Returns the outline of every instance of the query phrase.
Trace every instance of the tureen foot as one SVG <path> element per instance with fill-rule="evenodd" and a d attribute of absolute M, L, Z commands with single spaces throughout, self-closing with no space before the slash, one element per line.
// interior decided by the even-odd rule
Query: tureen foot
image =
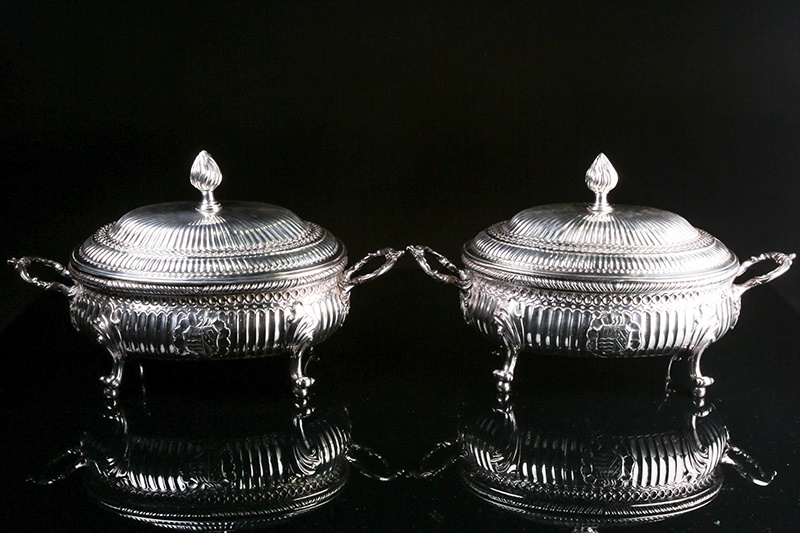
<path fill-rule="evenodd" d="M 147 404 L 147 391 L 145 383 L 144 374 L 144 368 L 142 362 L 138 360 L 137 364 L 139 373 L 139 377 L 141 392 L 141 396 L 143 404 Z"/>
<path fill-rule="evenodd" d="M 496 386 L 499 392 L 506 393 L 510 392 L 511 388 L 511 383 L 514 377 L 513 372 L 513 368 L 515 364 L 518 353 L 517 351 L 513 355 L 507 356 L 507 359 L 503 369 L 496 370 L 492 373 L 497 380 Z"/>
<path fill-rule="evenodd" d="M 714 378 L 707 376 L 693 376 L 695 387 L 708 387 L 714 383 Z"/>
<path fill-rule="evenodd" d="M 704 350 L 690 353 L 683 352 L 673 355 L 668 364 L 666 380 L 666 391 L 668 394 L 681 390 L 686 391 L 690 388 L 695 398 L 703 398 L 706 394 L 706 389 L 714 383 L 713 377 L 703 375 L 700 365 L 700 361 Z M 680 387 L 676 386 L 676 379 L 673 375 L 673 369 L 676 363 L 688 363 L 689 367 L 688 373 L 689 383 Z M 681 384 L 686 382 L 685 374 L 679 374 Z"/>
<path fill-rule="evenodd" d="M 101 377 L 101 381 L 105 386 L 104 393 L 107 398 L 115 399 L 118 395 L 125 363 L 126 354 L 122 346 L 122 339 L 117 324 L 118 320 L 105 315 L 100 315 L 93 325 L 97 335 L 97 339 L 100 344 L 106 348 L 112 357 L 112 367 L 109 375 Z"/>
<path fill-rule="evenodd" d="M 703 375 L 700 366 L 700 361 L 705 349 L 701 349 L 691 355 L 690 361 L 691 365 L 690 375 L 694 387 L 693 392 L 695 397 L 700 398 L 704 397 L 706 393 L 706 388 L 714 383 L 714 379 L 708 376 Z"/>
<path fill-rule="evenodd" d="M 502 393 L 509 393 L 511 390 L 511 382 L 513 381 L 516 362 L 521 348 L 519 346 L 509 342 L 504 348 L 505 352 L 505 360 L 503 368 L 494 371 L 493 374 L 497 381 L 496 386 L 498 391 Z"/>
<path fill-rule="evenodd" d="M 315 380 L 305 375 L 305 368 L 310 360 L 313 358 L 312 351 L 312 347 L 302 350 L 298 353 L 292 355 L 291 360 L 291 366 L 290 370 L 293 386 L 293 393 L 297 396 L 301 398 L 308 395 L 308 389 L 314 384 Z M 306 352 L 308 357 L 304 359 Z"/>
<path fill-rule="evenodd" d="M 113 369 L 111 374 L 100 378 L 101 381 L 105 386 L 103 393 L 108 399 L 115 399 L 119 394 L 119 389 L 121 382 L 121 377 L 123 364 L 119 364 L 118 368 Z M 124 364 L 124 361 L 120 362 Z"/>
<path fill-rule="evenodd" d="M 315 383 L 315 381 L 312 377 L 303 376 L 295 379 L 295 383 L 296 387 L 304 389 L 309 387 Z"/>

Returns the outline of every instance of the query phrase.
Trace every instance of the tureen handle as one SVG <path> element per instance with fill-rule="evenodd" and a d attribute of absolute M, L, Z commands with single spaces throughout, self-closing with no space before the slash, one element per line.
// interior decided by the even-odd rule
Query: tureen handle
<path fill-rule="evenodd" d="M 418 469 L 402 473 L 405 477 L 415 479 L 426 479 L 436 477 L 446 470 L 460 459 L 467 455 L 460 441 L 443 441 L 438 443 L 421 459 Z"/>
<path fill-rule="evenodd" d="M 407 247 L 407 251 L 413 255 L 416 261 L 426 274 L 439 281 L 449 284 L 453 284 L 465 291 L 469 289 L 472 283 L 469 274 L 465 271 L 458 268 L 449 260 L 437 252 L 426 246 L 411 245 Z M 452 275 L 436 271 L 430 265 L 425 257 L 426 252 L 431 254 L 438 262 L 443 267 L 457 275 Z"/>
<path fill-rule="evenodd" d="M 65 296 L 70 297 L 74 294 L 75 286 L 68 286 L 59 282 L 45 282 L 34 276 L 30 275 L 27 269 L 33 263 L 39 263 L 54 269 L 57 273 L 66 278 L 72 280 L 71 276 L 67 269 L 62 265 L 55 261 L 38 257 L 27 256 L 18 259 L 14 258 L 8 260 L 8 263 L 12 265 L 23 280 L 45 290 L 59 292 Z"/>
<path fill-rule="evenodd" d="M 722 463 L 732 465 L 741 476 L 755 484 L 761 486 L 770 485 L 777 473 L 773 470 L 764 470 L 762 466 L 749 454 L 745 451 L 729 443 L 727 449 L 721 460 Z"/>
<path fill-rule="evenodd" d="M 385 273 L 394 267 L 395 263 L 404 255 L 405 251 L 398 251 L 391 248 L 384 248 L 369 254 L 344 272 L 343 277 L 343 289 L 348 293 L 354 286 L 362 284 L 370 280 L 378 277 Z M 373 259 L 383 257 L 387 259 L 380 267 L 369 273 L 354 277 L 355 273 L 365 266 L 369 262 Z"/>
<path fill-rule="evenodd" d="M 392 481 L 399 478 L 424 479 L 436 477 L 465 455 L 459 442 L 451 442 L 445 441 L 436 444 L 422 459 L 418 469 L 410 471 L 400 470 L 391 468 L 388 461 L 380 454 L 366 446 L 352 442 L 346 456 L 348 462 L 367 478 L 379 481 Z"/>
<path fill-rule="evenodd" d="M 48 463 L 45 468 L 45 471 L 38 475 L 28 478 L 28 481 L 40 485 L 49 485 L 64 480 L 74 472 L 88 465 L 89 461 L 84 457 L 82 447 L 78 445 L 63 451 Z"/>
<path fill-rule="evenodd" d="M 739 284 L 734 284 L 733 287 L 741 294 L 750 289 L 760 285 L 765 284 L 783 274 L 791 267 L 795 254 L 786 254 L 778 252 L 767 252 L 757 256 L 751 257 L 750 259 L 742 263 L 737 273 L 737 277 L 742 275 L 752 266 L 760 262 L 767 260 L 773 260 L 778 266 L 769 272 L 765 274 L 753 277 Z"/>
<path fill-rule="evenodd" d="M 390 466 L 388 461 L 379 453 L 366 446 L 352 442 L 346 454 L 347 461 L 358 471 L 367 478 L 379 481 L 392 481 L 403 475 L 403 470 L 393 470 Z"/>

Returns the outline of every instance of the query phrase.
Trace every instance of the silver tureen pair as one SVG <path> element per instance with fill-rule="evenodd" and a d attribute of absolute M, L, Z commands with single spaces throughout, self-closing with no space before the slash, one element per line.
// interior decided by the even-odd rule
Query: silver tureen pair
<path fill-rule="evenodd" d="M 126 358 L 207 359 L 258 357 L 287 352 L 292 356 L 291 375 L 296 393 L 305 395 L 313 380 L 304 373 L 310 349 L 340 328 L 349 310 L 351 289 L 390 270 L 405 252 L 382 248 L 346 269 L 346 250 L 341 241 L 316 224 L 306 222 L 287 209 L 263 203 L 215 201 L 213 191 L 222 181 L 218 166 L 206 152 L 199 153 L 191 169 L 191 183 L 202 192 L 202 201 L 161 204 L 137 208 L 113 223 L 103 226 L 73 252 L 68 266 L 34 256 L 10 260 L 25 281 L 68 296 L 73 326 L 97 338 L 113 357 L 112 373 L 103 378 L 108 396 L 116 396 Z M 778 277 L 790 267 L 795 254 L 766 253 L 742 263 L 721 242 L 673 213 L 651 208 L 608 204 L 607 195 L 617 182 L 616 170 L 601 153 L 586 174 L 586 183 L 596 196 L 594 203 L 546 205 L 523 210 L 509 220 L 489 227 L 463 246 L 463 270 L 425 245 L 406 248 L 427 274 L 461 289 L 461 305 L 466 321 L 505 349 L 505 365 L 495 373 L 499 390 L 509 392 L 520 351 L 594 357 L 630 357 L 668 355 L 673 359 L 689 354 L 692 378 L 700 396 L 712 381 L 699 371 L 702 351 L 736 324 L 742 292 Z M 73 283 L 45 282 L 27 272 L 32 262 L 48 265 Z M 737 284 L 734 280 L 755 264 L 770 259 L 778 265 L 770 272 Z M 356 275 L 375 257 L 385 260 L 374 272 Z M 430 253 L 446 271 L 435 270 L 426 259 Z"/>

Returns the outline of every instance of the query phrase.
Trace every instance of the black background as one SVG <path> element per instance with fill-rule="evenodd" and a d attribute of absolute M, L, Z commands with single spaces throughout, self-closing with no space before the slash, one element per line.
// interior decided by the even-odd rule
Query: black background
<path fill-rule="evenodd" d="M 324 3 L 308 2 L 159 3 L 147 5 L 20 2 L 6 6 L 0 21 L 0 156 L 4 169 L 0 250 L 5 256 L 36 255 L 67 262 L 70 250 L 100 226 L 141 205 L 198 197 L 188 182 L 189 165 L 200 148 L 211 152 L 225 175 L 217 198 L 273 202 L 327 228 L 346 243 L 354 260 L 377 248 L 424 242 L 456 260 L 462 243 L 490 224 L 536 204 L 591 200 L 582 176 L 598 151 L 606 152 L 621 176 L 611 202 L 649 205 L 676 212 L 720 239 L 743 259 L 768 250 L 799 252 L 800 149 L 800 5 L 796 2 L 531 3 L 491 2 Z M 42 297 L 7 268 L 0 273 L 3 302 L 0 318 L 7 339 L 20 339 L 11 329 L 35 320 L 24 311 L 51 305 L 66 314 L 57 298 Z M 795 326 L 800 308 L 800 278 L 796 268 L 764 290 Z M 445 289 L 431 283 L 429 289 L 387 291 L 384 304 L 392 308 L 394 299 L 417 298 L 396 312 L 426 310 Z M 789 358 L 765 365 L 798 375 Z M 422 336 L 435 337 L 442 327 L 438 319 Z M 21 385 L 3 385 L 7 396 Z M 783 414 L 796 424 L 795 411 Z"/>
<path fill-rule="evenodd" d="M 187 179 L 192 159 L 201 148 L 211 152 L 226 177 L 216 194 L 220 199 L 255 200 L 281 205 L 329 229 L 349 246 L 353 260 L 376 248 L 423 242 L 456 259 L 462 243 L 490 224 L 536 204 L 592 200 L 582 175 L 598 152 L 606 152 L 621 176 L 611 202 L 648 205 L 676 212 L 719 238 L 742 258 L 769 250 L 797 251 L 800 196 L 800 7 L 797 2 L 531 3 L 486 2 L 334 3 L 164 3 L 134 7 L 112 2 L 91 5 L 28 2 L 10 6 L 2 18 L 2 156 L 5 184 L 0 242 L 5 255 L 38 255 L 65 262 L 71 249 L 100 226 L 143 204 L 197 198 Z M 32 292 L 3 273 L 3 286 L 14 302 L 28 301 Z M 778 289 L 800 307 L 800 276 L 791 273 Z"/>

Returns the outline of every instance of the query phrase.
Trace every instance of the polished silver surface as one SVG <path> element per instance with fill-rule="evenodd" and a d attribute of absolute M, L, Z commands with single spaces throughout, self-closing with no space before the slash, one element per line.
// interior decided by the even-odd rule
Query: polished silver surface
<path fill-rule="evenodd" d="M 690 374 L 698 396 L 714 381 L 701 373 L 700 358 L 705 348 L 737 324 L 743 292 L 778 277 L 790 267 L 795 254 L 768 252 L 742 263 L 719 241 L 675 214 L 652 208 L 608 204 L 607 195 L 617 183 L 618 175 L 604 154 L 600 154 L 586 173 L 586 184 L 595 195 L 594 203 L 547 205 L 526 209 L 505 222 L 494 224 L 463 246 L 463 270 L 426 246 L 407 247 L 424 271 L 436 280 L 455 285 L 461 289 L 461 307 L 467 322 L 504 348 L 505 363 L 495 374 L 500 391 L 509 391 L 518 355 L 522 351 L 593 357 L 683 356 L 688 353 L 692 360 Z M 740 283 L 733 281 L 762 260 L 776 263 L 774 270 Z M 430 253 L 445 271 L 436 270 L 427 260 Z"/>
<path fill-rule="evenodd" d="M 141 357 L 184 360 L 258 357 L 287 352 L 292 355 L 291 375 L 296 393 L 303 395 L 314 381 L 304 373 L 312 347 L 329 337 L 343 322 L 349 310 L 351 289 L 390 270 L 403 253 L 388 248 L 372 253 L 346 270 L 346 249 L 341 242 L 320 226 L 304 221 L 285 208 L 253 202 L 218 202 L 212 194 L 223 178 L 215 161 L 204 151 L 197 156 L 190 172 L 191 183 L 203 194 L 200 203 L 182 202 L 153 205 L 133 210 L 115 222 L 102 227 L 74 251 L 68 267 L 47 259 L 28 257 L 9 260 L 24 280 L 44 289 L 57 291 L 68 297 L 73 326 L 97 339 L 112 355 L 112 371 L 103 378 L 108 396 L 117 395 L 127 357 Z M 35 262 L 50 267 L 72 283 L 43 282 L 27 270 Z M 384 261 L 371 272 L 361 273 L 367 263 L 376 258 Z"/>

